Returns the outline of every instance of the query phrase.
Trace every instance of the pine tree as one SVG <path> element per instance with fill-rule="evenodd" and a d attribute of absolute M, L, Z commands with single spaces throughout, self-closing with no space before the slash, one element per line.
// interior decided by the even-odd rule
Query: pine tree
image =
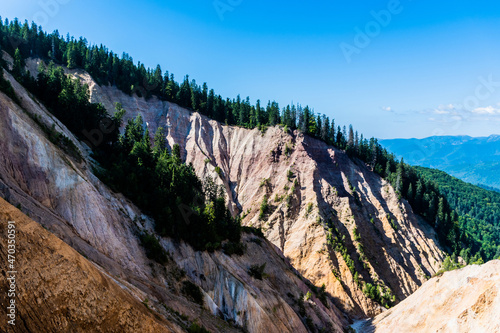
<path fill-rule="evenodd" d="M 67 67 L 71 69 L 73 69 L 77 67 L 77 51 L 73 42 L 72 42 L 68 45 L 67 52 L 67 56 L 66 54 L 67 60 Z"/>
<path fill-rule="evenodd" d="M 330 135 L 332 144 L 335 145 L 336 145 L 337 141 L 336 140 L 336 136 L 335 121 L 336 120 L 332 119 L 331 124 Z"/>
<path fill-rule="evenodd" d="M 409 188 L 408 186 L 407 197 L 411 204 L 413 202 L 414 196 L 413 188 L 413 184 L 410 183 Z"/>
<path fill-rule="evenodd" d="M 215 113 L 214 110 L 215 94 L 213 89 L 210 89 L 207 99 L 206 108 L 205 114 L 209 117 L 214 118 Z"/>
<path fill-rule="evenodd" d="M 387 161 L 385 171 L 385 178 L 389 179 L 391 175 L 392 171 L 391 173 L 391 166 L 390 161 Z"/>
<path fill-rule="evenodd" d="M 330 123 L 329 118 L 324 115 L 323 114 L 322 118 L 321 137 L 322 140 L 328 143 L 329 143 L 330 139 Z"/>
<path fill-rule="evenodd" d="M 316 126 L 315 131 L 313 135 L 318 138 L 322 137 L 321 136 L 322 121 L 321 116 L 319 113 L 316 118 Z"/>
<path fill-rule="evenodd" d="M 188 107 L 192 107 L 192 92 L 189 81 L 189 77 L 187 74 L 183 82 L 180 87 L 179 91 L 177 93 L 177 101 L 181 106 Z"/>
<path fill-rule="evenodd" d="M 341 128 L 339 125 L 337 128 L 337 135 L 336 139 L 337 145 L 338 148 L 343 149 L 344 147 L 344 139 L 342 133 Z"/>
<path fill-rule="evenodd" d="M 355 132 L 354 143 L 354 147 L 356 151 L 356 153 L 359 153 L 359 138 L 358 131 Z"/>
<path fill-rule="evenodd" d="M 24 71 L 25 64 L 20 51 L 17 47 L 14 54 L 13 67 L 12 73 L 16 80 L 21 80 L 24 74 L 25 70 Z"/>
<path fill-rule="evenodd" d="M 158 127 L 154 137 L 154 143 L 153 152 L 154 156 L 158 156 L 166 150 L 167 146 L 166 134 L 164 128 L 162 127 Z"/>
<path fill-rule="evenodd" d="M 296 129 L 297 127 L 297 110 L 294 104 L 292 104 L 291 109 L 291 123 L 290 128 L 292 129 Z"/>
<path fill-rule="evenodd" d="M 283 109 L 283 115 L 282 117 L 284 125 L 288 127 L 288 128 L 292 128 L 292 121 L 290 105 L 287 105 L 286 108 Z"/>
<path fill-rule="evenodd" d="M 263 119 L 261 109 L 260 102 L 259 98 L 256 102 L 255 111 L 255 121 L 257 126 L 260 126 L 258 125 L 262 124 Z"/>
<path fill-rule="evenodd" d="M 203 84 L 201 96 L 200 111 L 203 114 L 207 115 L 207 111 L 208 95 L 208 86 L 206 82 L 203 83 Z"/>
<path fill-rule="evenodd" d="M 402 161 L 398 164 L 396 172 L 395 187 L 396 193 L 400 194 L 398 195 L 403 195 L 403 188 L 404 168 L 404 163 L 403 159 L 400 160 Z"/>
<path fill-rule="evenodd" d="M 354 138 L 354 133 L 352 125 L 349 125 L 349 131 L 347 145 L 346 151 L 350 154 L 354 153 L 354 143 L 355 145 Z"/>

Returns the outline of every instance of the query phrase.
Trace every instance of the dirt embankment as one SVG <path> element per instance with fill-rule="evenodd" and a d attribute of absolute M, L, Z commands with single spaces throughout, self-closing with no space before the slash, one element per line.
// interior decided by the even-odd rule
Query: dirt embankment
<path fill-rule="evenodd" d="M 177 325 L 155 316 L 137 299 L 125 291 L 107 275 L 69 246 L 23 214 L 0 197 L 0 252 L 2 260 L 2 279 L 0 279 L 0 290 L 5 291 L 9 289 L 8 283 L 5 277 L 15 276 L 15 298 L 9 298 L 6 292 L 2 292 L 0 298 L 0 307 L 5 310 L 12 299 L 16 300 L 15 325 L 7 324 L 4 310 L 0 330 L 4 332 L 150 332 L 183 332 Z M 9 221 L 15 222 L 15 259 L 12 263 L 15 274 L 6 273 L 8 253 L 7 238 Z"/>
<path fill-rule="evenodd" d="M 376 317 L 371 321 L 359 327 L 358 332 L 473 332 L 500 332 L 500 260 L 494 260 L 480 266 L 472 265 L 456 271 L 446 272 L 441 276 L 436 276 L 427 282 L 413 294 L 394 308 Z"/>

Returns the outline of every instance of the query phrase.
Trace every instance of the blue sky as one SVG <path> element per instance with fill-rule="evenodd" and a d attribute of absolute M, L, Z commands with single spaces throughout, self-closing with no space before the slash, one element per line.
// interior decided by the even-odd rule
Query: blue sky
<path fill-rule="evenodd" d="M 125 52 L 150 67 L 160 64 L 163 69 L 175 74 L 178 81 L 186 74 L 199 83 L 205 82 L 218 93 L 225 97 L 250 96 L 252 102 L 275 100 L 283 106 L 291 102 L 306 104 L 336 120 L 337 124 L 351 124 L 366 136 L 375 136 L 380 138 L 423 137 L 434 135 L 460 135 L 483 136 L 500 133 L 500 4 L 492 1 L 372 1 L 323 1 L 309 4 L 303 1 L 270 2 L 257 0 L 112 1 L 78 0 L 22 0 L 1 5 L 0 16 L 37 22 L 50 32 L 57 28 L 61 34 L 86 37 L 89 42 L 103 44 L 119 54 Z"/>

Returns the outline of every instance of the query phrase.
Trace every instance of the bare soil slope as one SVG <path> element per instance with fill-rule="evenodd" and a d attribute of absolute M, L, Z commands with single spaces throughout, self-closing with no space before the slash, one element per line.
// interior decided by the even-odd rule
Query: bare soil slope
<path fill-rule="evenodd" d="M 486 332 L 491 333 L 500 332 L 500 260 L 494 260 L 480 266 L 472 265 L 456 271 L 446 272 L 441 276 L 434 277 L 426 283 L 412 295 L 392 309 L 375 317 L 373 321 L 367 323 L 359 328 L 358 332 Z"/>
<path fill-rule="evenodd" d="M 4 262 L 2 264 L 2 276 L 5 276 L 7 268 L 7 225 L 9 220 L 15 222 L 17 252 L 15 256 L 16 284 L 16 300 L 17 309 L 15 326 L 7 324 L 5 314 L 2 317 L 0 327 L 1 332 L 150 332 L 183 332 L 177 325 L 154 316 L 138 299 L 126 292 L 107 275 L 65 243 L 33 221 L 5 201 L 0 198 L 0 234 L 2 238 L 0 245 L 0 256 Z M 0 307 L 6 309 L 10 300 L 3 291 L 0 295 Z M 0 290 L 8 291 L 7 280 L 3 277 L 0 281 Z"/>

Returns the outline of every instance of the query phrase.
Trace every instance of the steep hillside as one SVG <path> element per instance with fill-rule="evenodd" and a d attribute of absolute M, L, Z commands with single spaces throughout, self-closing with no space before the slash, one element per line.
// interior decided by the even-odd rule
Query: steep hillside
<path fill-rule="evenodd" d="M 174 321 L 184 330 L 196 320 L 211 331 L 228 332 L 247 330 L 251 332 L 273 331 L 288 332 L 305 332 L 315 327 L 339 332 L 347 324 L 344 315 L 327 299 L 320 303 L 314 296 L 307 301 L 303 301 L 303 295 L 311 292 L 305 281 L 270 243 L 248 234 L 242 237 L 248 252 L 242 256 L 228 256 L 222 253 L 195 252 L 184 243 L 162 237 L 161 245 L 169 251 L 167 264 L 161 265 L 149 260 L 136 235 L 144 231 L 153 232 L 152 221 L 121 195 L 113 193 L 91 173 L 91 162 L 85 147 L 35 99 L 9 75 L 5 73 L 21 102 L 21 107 L 0 92 L 0 195 L 64 241 L 73 248 L 101 267 L 105 272 L 125 286 L 127 292 L 137 297 L 159 315 Z M 249 274 L 251 266 L 266 264 L 262 281 Z M 67 137 L 74 145 L 57 145 L 52 142 L 55 131 Z M 189 290 L 197 290 L 190 283 L 201 287 L 202 305 L 197 304 L 190 295 Z M 50 283 L 58 282 L 56 275 Z"/>
<path fill-rule="evenodd" d="M 243 216 L 244 224 L 262 227 L 266 235 L 290 260 L 293 266 L 318 287 L 325 284 L 326 290 L 336 299 L 336 304 L 355 316 L 375 315 L 383 310 L 379 304 L 385 296 L 384 304 L 390 303 L 391 293 L 395 295 L 395 302 L 402 300 L 418 288 L 425 280 L 439 269 L 443 256 L 436 242 L 433 230 L 412 212 L 411 207 L 403 200 L 399 200 L 392 187 L 362 163 L 350 160 L 343 152 L 297 132 L 287 134 L 280 127 L 271 127 L 265 132 L 224 125 L 170 103 L 153 97 L 148 100 L 124 94 L 115 87 L 97 85 L 88 74 L 79 70 L 68 71 L 90 85 L 92 101 L 101 103 L 112 113 L 116 102 L 120 102 L 127 111 L 125 121 L 141 114 L 153 134 L 159 126 L 166 128 L 169 145 L 180 144 L 183 157 L 187 163 L 192 163 L 198 175 L 202 178 L 209 174 L 225 186 L 232 212 Z M 367 283 L 380 286 L 380 295 L 363 291 Z M 268 200 L 267 211 L 259 213 L 265 196 Z M 367 294 L 378 301 L 374 303 Z"/>
<path fill-rule="evenodd" d="M 500 332 L 500 320 L 498 316 L 500 312 L 500 295 L 498 289 L 500 285 L 500 261 L 495 260 L 480 266 L 472 265 L 456 271 L 447 272 L 428 281 L 417 291 L 412 295 L 392 309 L 375 317 L 372 321 L 355 325 L 357 332 L 488 332 Z"/>
<path fill-rule="evenodd" d="M 460 254 L 467 262 L 478 251 L 484 259 L 488 260 L 496 258 L 500 258 L 500 230 L 498 227 L 500 220 L 500 193 L 482 188 L 462 181 L 439 170 L 420 167 L 416 167 L 422 178 L 434 183 L 439 187 L 440 192 L 444 194 L 453 209 L 455 210 L 459 217 L 460 228 L 473 238 L 476 244 L 472 249 L 463 248 Z"/>
<path fill-rule="evenodd" d="M 183 332 L 179 326 L 155 316 L 137 298 L 125 291 L 124 287 L 117 284 L 111 277 L 59 239 L 0 198 L 0 233 L 6 240 L 9 220 L 15 222 L 17 250 L 13 267 L 17 272 L 16 281 L 16 308 L 15 325 L 8 325 L 6 320 L 2 318 L 0 330 L 4 332 L 86 332 L 90 331 L 99 332 Z M 7 298 L 7 293 L 3 292 L 0 297 L 1 309 L 6 309 L 11 298 Z M 7 242 L 0 242 L 1 257 L 6 261 L 8 252 Z M 0 285 L 2 290 L 8 290 L 7 279 L 1 278 Z M 2 265 L 3 276 L 6 265 Z"/>
<path fill-rule="evenodd" d="M 500 189 L 500 180 L 498 172 L 500 164 L 500 136 L 496 135 L 486 137 L 473 138 L 468 136 L 453 136 L 431 137 L 423 139 L 399 139 L 381 140 L 380 143 L 390 151 L 396 154 L 399 158 L 403 157 L 406 163 L 442 170 L 464 181 L 474 184 L 480 184 Z"/>

